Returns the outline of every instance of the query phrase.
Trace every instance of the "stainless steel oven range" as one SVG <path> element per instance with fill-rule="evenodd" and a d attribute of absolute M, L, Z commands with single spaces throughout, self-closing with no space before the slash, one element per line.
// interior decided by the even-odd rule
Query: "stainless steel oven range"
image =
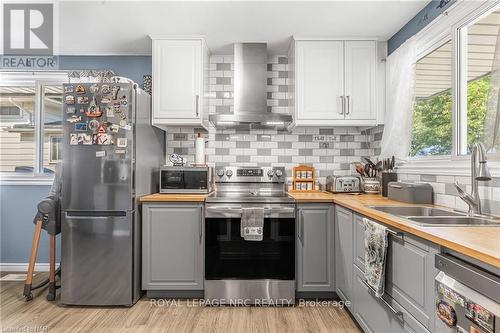
<path fill-rule="evenodd" d="M 286 194 L 286 176 L 283 168 L 227 167 L 216 170 L 216 191 L 206 199 L 205 222 L 205 297 L 208 302 L 215 302 L 222 305 L 294 305 L 295 298 L 295 202 Z M 247 207 L 264 207 L 264 221 L 261 241 L 247 241 L 241 235 L 242 210 Z"/>

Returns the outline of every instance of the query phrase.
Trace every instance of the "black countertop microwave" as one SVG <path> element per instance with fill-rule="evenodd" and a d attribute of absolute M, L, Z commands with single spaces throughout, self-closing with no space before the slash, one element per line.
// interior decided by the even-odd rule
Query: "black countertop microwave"
<path fill-rule="evenodd" d="M 205 166 L 201 167 L 195 166 L 167 166 L 160 169 L 160 193 L 203 194 L 207 194 L 213 191 L 214 187 L 214 176 L 212 167 Z"/>

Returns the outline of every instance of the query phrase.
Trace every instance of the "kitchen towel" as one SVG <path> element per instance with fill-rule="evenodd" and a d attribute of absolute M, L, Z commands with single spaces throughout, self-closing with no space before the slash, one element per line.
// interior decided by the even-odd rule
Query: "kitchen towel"
<path fill-rule="evenodd" d="M 263 241 L 264 211 L 264 207 L 249 207 L 247 208 L 242 208 L 242 212 L 240 232 L 241 236 L 247 241 Z"/>
<path fill-rule="evenodd" d="M 385 282 L 385 277 L 386 255 L 388 243 L 387 231 L 386 227 L 364 217 L 363 220 L 365 231 L 364 237 L 365 253 L 365 274 L 366 282 L 374 289 L 376 297 L 380 297 L 384 294 Z"/>

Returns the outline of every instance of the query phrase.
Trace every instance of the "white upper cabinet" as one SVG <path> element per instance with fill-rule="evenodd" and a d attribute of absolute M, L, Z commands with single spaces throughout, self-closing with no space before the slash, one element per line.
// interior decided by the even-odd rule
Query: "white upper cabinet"
<path fill-rule="evenodd" d="M 344 62 L 343 41 L 337 41 L 329 42 L 321 41 L 302 41 L 297 43 L 296 50 L 297 53 L 296 86 L 298 92 L 297 99 L 297 118 L 305 120 L 325 120 L 344 119 L 342 108 L 342 100 L 344 93 Z"/>
<path fill-rule="evenodd" d="M 375 40 L 317 40 L 295 39 L 290 49 L 289 55 L 290 69 L 290 106 L 294 115 L 294 126 L 371 126 L 379 123 L 377 108 L 378 108 L 377 83 L 377 45 Z"/>
<path fill-rule="evenodd" d="M 153 85 L 152 89 L 153 111 L 152 123 L 160 127 L 179 126 L 205 126 L 207 122 L 207 102 L 204 97 L 205 93 L 206 69 L 208 62 L 208 51 L 202 38 L 173 38 L 152 36 L 153 44 L 152 58 L 153 64 Z"/>
<path fill-rule="evenodd" d="M 377 103 L 375 94 L 376 90 L 376 46 L 375 41 L 345 41 L 345 97 L 346 95 L 345 116 L 346 119 L 364 120 L 372 120 L 376 118 L 376 109 Z"/>

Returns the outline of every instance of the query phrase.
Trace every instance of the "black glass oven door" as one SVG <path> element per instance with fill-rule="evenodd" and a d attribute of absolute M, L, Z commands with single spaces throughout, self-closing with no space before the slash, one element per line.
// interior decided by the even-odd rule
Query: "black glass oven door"
<path fill-rule="evenodd" d="M 295 276 L 295 218 L 268 218 L 264 219 L 263 241 L 245 241 L 240 234 L 240 218 L 206 218 L 205 258 L 205 274 L 207 280 L 230 279 L 270 279 L 293 280 Z"/>

